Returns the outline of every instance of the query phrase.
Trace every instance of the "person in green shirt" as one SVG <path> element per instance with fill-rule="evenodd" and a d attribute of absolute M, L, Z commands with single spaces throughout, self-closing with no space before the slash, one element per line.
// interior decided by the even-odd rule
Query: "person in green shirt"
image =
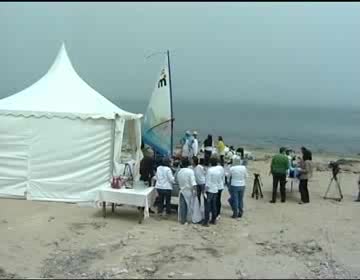
<path fill-rule="evenodd" d="M 286 200 L 286 188 L 285 190 L 286 180 L 287 171 L 289 168 L 289 160 L 287 156 L 285 154 L 286 148 L 282 147 L 281 146 L 279 153 L 279 154 L 274 155 L 271 162 L 270 171 L 273 177 L 273 188 L 272 199 L 269 203 L 275 203 L 276 201 L 277 191 L 278 185 L 280 182 L 280 187 L 281 201 L 283 204 Z"/>

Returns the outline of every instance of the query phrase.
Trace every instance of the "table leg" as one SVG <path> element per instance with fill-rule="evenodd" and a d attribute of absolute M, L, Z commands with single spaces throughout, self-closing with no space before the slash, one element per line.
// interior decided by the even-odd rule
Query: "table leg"
<path fill-rule="evenodd" d="M 115 209 L 115 203 L 112 203 L 112 213 L 114 213 Z"/>
<path fill-rule="evenodd" d="M 106 203 L 107 202 L 103 201 L 103 216 L 105 219 L 106 215 Z"/>
<path fill-rule="evenodd" d="M 141 224 L 143 222 L 144 218 L 144 207 L 140 207 L 139 212 L 139 224 Z"/>

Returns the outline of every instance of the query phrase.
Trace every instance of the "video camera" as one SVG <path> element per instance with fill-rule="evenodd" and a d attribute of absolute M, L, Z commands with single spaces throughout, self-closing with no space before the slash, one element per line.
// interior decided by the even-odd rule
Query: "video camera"
<path fill-rule="evenodd" d="M 332 161 L 330 163 L 329 161 L 328 167 L 332 169 L 332 172 L 334 177 L 338 174 L 340 170 L 340 166 L 338 162 Z"/>

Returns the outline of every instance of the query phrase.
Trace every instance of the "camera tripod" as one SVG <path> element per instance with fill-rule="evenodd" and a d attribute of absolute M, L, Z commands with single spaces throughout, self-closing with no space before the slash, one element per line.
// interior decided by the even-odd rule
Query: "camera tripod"
<path fill-rule="evenodd" d="M 323 198 L 326 199 L 332 199 L 337 201 L 341 201 L 343 198 L 343 196 L 341 188 L 340 183 L 337 176 L 338 174 L 338 172 L 335 172 L 333 171 L 331 180 L 330 181 L 328 188 Z M 339 192 L 340 198 L 335 198 L 327 197 L 327 195 L 333 182 L 334 181 L 335 181 L 337 188 Z"/>
<path fill-rule="evenodd" d="M 254 173 L 255 178 L 254 179 L 253 189 L 252 196 L 250 197 L 254 198 L 254 195 L 258 201 L 259 196 L 259 194 L 262 199 L 263 197 L 262 189 L 261 188 L 262 184 L 260 176 L 260 174 Z"/>

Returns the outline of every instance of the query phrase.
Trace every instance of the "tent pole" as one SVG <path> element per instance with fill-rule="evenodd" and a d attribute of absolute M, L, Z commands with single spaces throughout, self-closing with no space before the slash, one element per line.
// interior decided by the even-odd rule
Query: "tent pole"
<path fill-rule="evenodd" d="M 115 146 L 114 148 L 115 142 L 115 136 L 116 120 L 116 115 L 115 118 L 112 122 L 112 135 L 111 144 L 112 142 L 111 149 L 111 178 L 113 177 L 114 165 L 114 154 Z"/>

